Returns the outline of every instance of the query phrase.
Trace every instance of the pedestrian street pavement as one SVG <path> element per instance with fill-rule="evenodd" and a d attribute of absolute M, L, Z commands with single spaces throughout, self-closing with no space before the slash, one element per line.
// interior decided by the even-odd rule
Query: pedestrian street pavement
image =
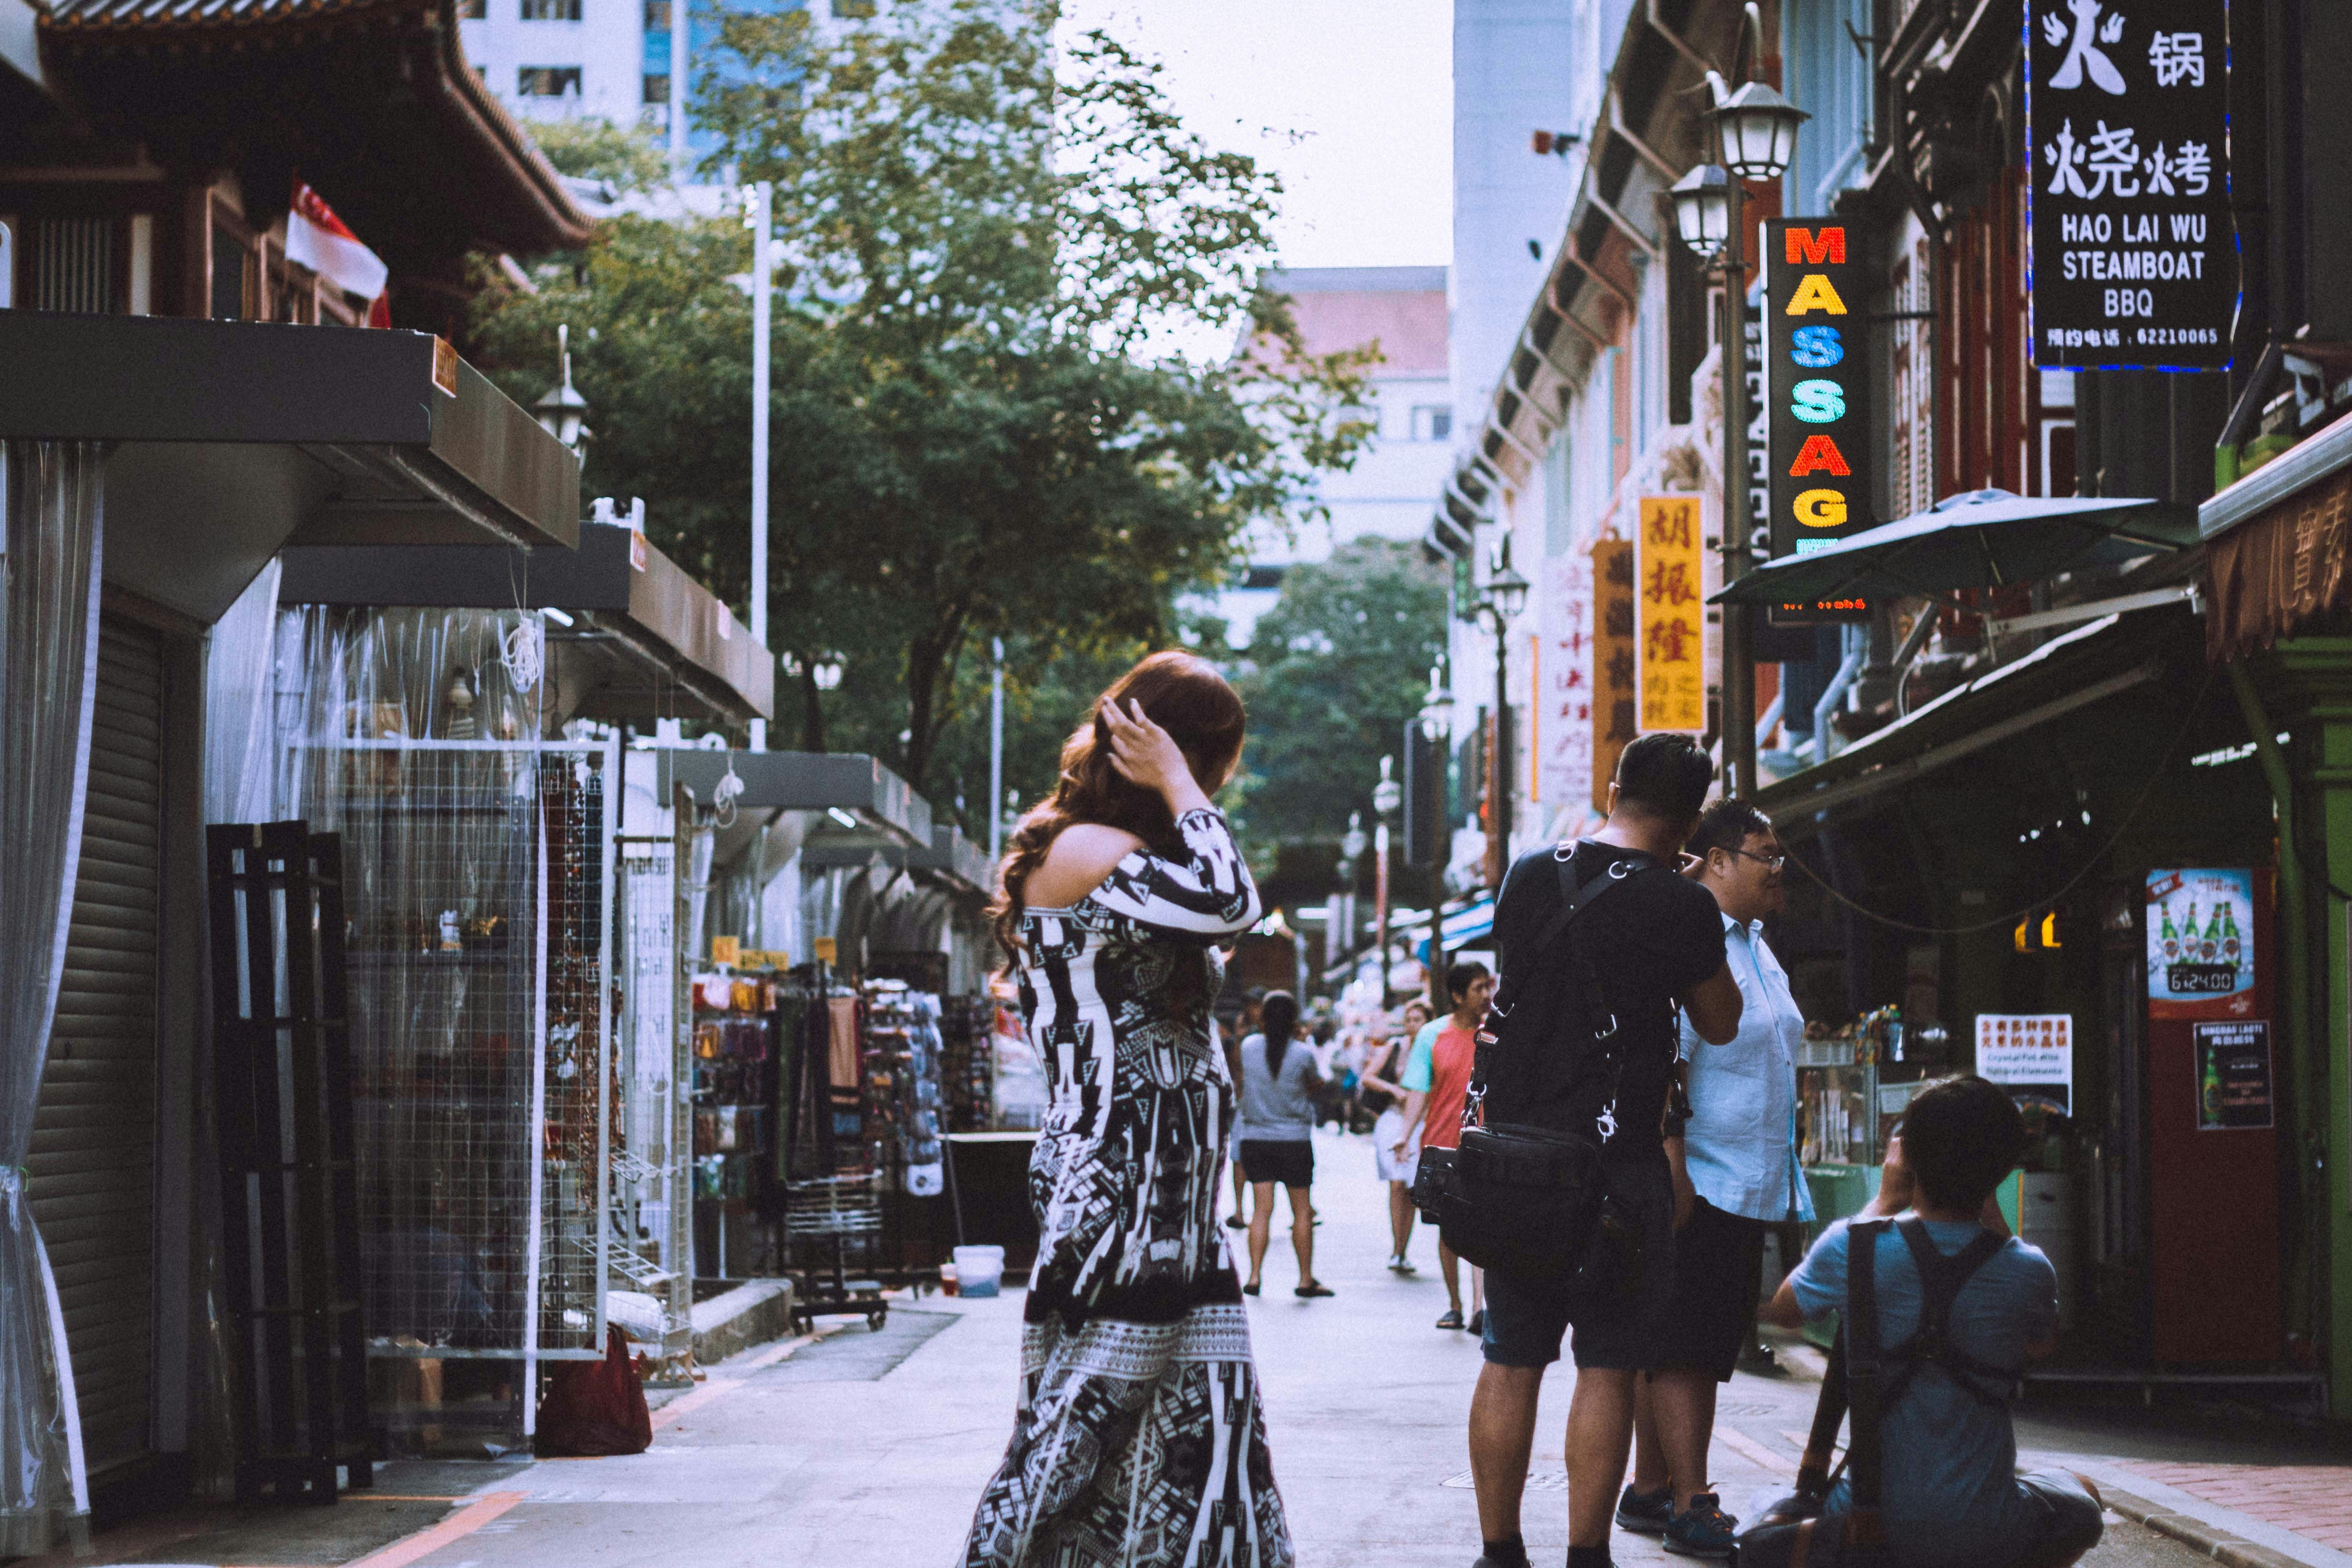
<path fill-rule="evenodd" d="M 956 1563 L 971 1511 L 1011 1432 L 1022 1300 L 1014 1289 L 995 1300 L 900 1300 L 878 1334 L 853 1318 L 823 1322 L 819 1338 L 761 1346 L 711 1369 L 708 1381 L 656 1410 L 654 1447 L 640 1456 L 492 1467 L 386 1465 L 378 1471 L 382 1495 L 455 1499 L 429 1529 L 389 1541 L 365 1501 L 293 1510 L 181 1539 L 100 1537 L 99 1555 L 79 1563 L 446 1568 L 898 1568 Z M 1432 1327 L 1445 1303 L 1430 1233 L 1416 1234 L 1414 1279 L 1386 1272 L 1387 1219 L 1369 1137 L 1318 1134 L 1318 1275 L 1339 1294 L 1309 1302 L 1290 1295 L 1297 1273 L 1280 1216 L 1252 1319 L 1274 1462 L 1303 1568 L 1467 1568 L 1479 1551 L 1464 1427 L 1480 1352 L 1470 1336 Z M 1741 1374 L 1724 1389 L 1711 1476 L 1732 1510 L 1792 1475 L 1818 1384 L 1809 1376 L 1769 1380 Z M 2021 1422 L 2030 1462 L 2083 1454 L 2113 1484 L 2124 1465 L 2189 1465 L 2201 1458 L 2199 1441 L 2147 1426 L 2110 1436 L 2095 1419 Z M 1559 1447 L 1573 1372 L 1564 1365 L 1549 1374 L 1525 1520 L 1535 1563 L 1564 1561 L 1566 1498 Z M 2116 1515 L 2085 1568 L 2189 1568 L 2203 1552 Z M 2235 1563 L 2236 1568 L 2352 1568 L 2352 1559 L 2279 1530 L 2299 1552 Z M 1613 1556 L 1627 1568 L 1666 1561 L 1654 1540 L 1618 1533 Z M 2202 1445 L 2202 1457 L 2236 1463 L 2262 1458 L 2260 1431 L 2239 1441 Z M 2242 1526 L 2241 1536 L 2269 1527 L 2209 1502 L 2182 1502 Z M 2189 1496 L 2151 1475 L 2141 1483 L 2167 1499 Z M 341 1539 L 320 1529 L 325 1515 L 352 1521 Z"/>

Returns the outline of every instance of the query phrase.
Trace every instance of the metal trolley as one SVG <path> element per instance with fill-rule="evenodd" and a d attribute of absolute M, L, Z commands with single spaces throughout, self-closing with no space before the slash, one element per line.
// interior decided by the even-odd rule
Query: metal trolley
<path fill-rule="evenodd" d="M 864 1314 L 871 1331 L 882 1329 L 889 1308 L 878 1278 L 851 1278 L 853 1265 L 869 1273 L 878 1266 L 883 1227 L 879 1173 L 866 1171 L 789 1183 L 785 1191 L 784 1231 L 789 1269 L 795 1278 L 793 1313 L 798 1332 L 811 1332 L 818 1315 Z"/>

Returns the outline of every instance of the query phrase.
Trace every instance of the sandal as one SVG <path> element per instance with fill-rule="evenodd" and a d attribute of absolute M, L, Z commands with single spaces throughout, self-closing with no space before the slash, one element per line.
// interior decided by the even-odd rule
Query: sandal
<path fill-rule="evenodd" d="M 1309 1299 L 1330 1298 L 1336 1294 L 1332 1289 L 1318 1281 L 1310 1281 L 1295 1289 L 1294 1293 L 1297 1297 Z"/>
<path fill-rule="evenodd" d="M 1464 1329 L 1464 1321 L 1459 1309 L 1449 1309 L 1435 1321 L 1434 1328 L 1457 1331 Z"/>
<path fill-rule="evenodd" d="M 1256 1281 L 1244 1284 L 1242 1288 L 1242 1292 L 1244 1296 L 1255 1297 L 1260 1295 L 1260 1286 Z"/>

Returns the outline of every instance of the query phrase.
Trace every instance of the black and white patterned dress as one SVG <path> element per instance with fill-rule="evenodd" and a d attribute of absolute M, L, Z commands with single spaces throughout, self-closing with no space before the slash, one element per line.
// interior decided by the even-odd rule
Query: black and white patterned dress
<path fill-rule="evenodd" d="M 1246 931 L 1259 917 L 1258 897 L 1223 816 L 1204 808 L 1179 819 L 1183 858 L 1135 851 L 1079 904 L 1026 911 L 1019 988 L 1028 1031 L 1052 1080 L 1051 1104 L 1029 1172 L 1042 1239 L 1027 1300 L 1017 1426 L 1002 1467 L 982 1495 L 964 1554 L 965 1568 L 1289 1568 L 1294 1555 L 1271 1468 L 1242 1297 L 1215 1205 L 1233 1093 L 1209 1013 L 1221 972 L 1211 944 Z"/>

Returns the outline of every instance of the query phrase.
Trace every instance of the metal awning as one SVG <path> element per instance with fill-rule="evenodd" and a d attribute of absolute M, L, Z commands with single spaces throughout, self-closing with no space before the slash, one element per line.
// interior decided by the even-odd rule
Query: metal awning
<path fill-rule="evenodd" d="M 486 546 L 299 546 L 285 550 L 279 597 L 285 603 L 352 605 L 553 609 L 576 624 L 548 626 L 548 642 L 558 711 L 612 721 L 674 717 L 688 710 L 724 721 L 773 717 L 774 661 L 725 605 L 630 527 L 593 521 L 581 525 L 578 548 L 530 551 Z"/>
<path fill-rule="evenodd" d="M 856 844 L 867 848 L 910 846 L 928 852 L 934 843 L 930 807 L 905 781 L 874 757 L 866 754 L 729 751 L 712 749 L 657 747 L 656 799 L 667 800 L 673 782 L 684 784 L 699 804 L 713 802 L 719 784 L 731 773 L 740 786 L 731 798 L 739 811 L 796 811 L 823 813 L 832 820 L 832 828 L 815 827 L 809 839 Z"/>
<path fill-rule="evenodd" d="M 2155 679 L 2166 670 L 2168 653 L 2182 638 L 2188 617 L 2111 615 L 2045 643 L 2032 653 L 1952 689 L 1899 720 L 1856 741 L 1825 762 L 1767 784 L 1756 793 L 1756 805 L 1779 821 L 1784 837 L 1813 815 L 1916 780 L 1988 748 Z"/>
<path fill-rule="evenodd" d="M 106 581 L 205 624 L 215 622 L 281 546 L 290 543 L 575 545 L 580 535 L 578 458 L 438 338 L 409 331 L 0 310 L 0 437 L 109 442 L 105 493 Z"/>
<path fill-rule="evenodd" d="M 2146 499 L 2026 498 L 1996 489 L 1948 497 L 1931 510 L 1799 554 L 1783 556 L 1750 572 L 1712 596 L 1712 603 L 1808 604 L 1835 598 L 1942 597 L 1960 590 L 1990 588 L 2038 580 L 2070 569 L 2184 547 L 2196 542 L 2194 509 Z"/>

